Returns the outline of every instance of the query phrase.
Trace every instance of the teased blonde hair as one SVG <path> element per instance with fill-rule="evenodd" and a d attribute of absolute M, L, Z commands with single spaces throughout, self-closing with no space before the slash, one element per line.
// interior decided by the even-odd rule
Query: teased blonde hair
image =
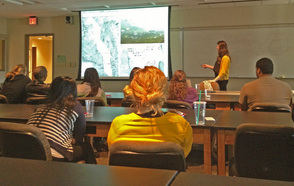
<path fill-rule="evenodd" d="M 166 99 L 167 89 L 167 80 L 163 72 L 157 68 L 152 66 L 147 66 L 143 69 L 139 69 L 135 74 L 133 79 L 130 84 L 129 88 L 128 88 L 135 100 L 138 110 L 146 108 L 155 112 L 154 116 L 155 114 L 163 115 L 161 108 L 164 103 Z"/>

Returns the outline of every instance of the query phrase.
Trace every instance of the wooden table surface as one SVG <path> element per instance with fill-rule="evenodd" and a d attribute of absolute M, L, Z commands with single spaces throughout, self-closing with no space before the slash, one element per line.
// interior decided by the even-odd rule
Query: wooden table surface
<path fill-rule="evenodd" d="M 119 185 L 123 186 L 136 185 L 168 185 L 173 179 L 177 175 L 177 171 L 171 170 L 138 168 L 114 166 L 98 165 L 85 164 L 62 162 L 32 160 L 0 157 L 0 175 L 1 185 L 10 186 L 18 185 L 27 186 L 37 185 L 48 186 L 64 186 L 68 185 L 73 186 L 85 186 L 98 185 L 115 186 Z"/>
<path fill-rule="evenodd" d="M 293 182 L 280 181 L 276 181 L 260 179 L 245 178 L 239 177 L 222 176 L 212 175 L 207 175 L 192 173 L 185 172 L 181 172 L 175 179 L 171 185 L 174 186 L 193 186 L 197 185 L 204 186 L 288 186 L 292 185 L 293 186 Z"/>

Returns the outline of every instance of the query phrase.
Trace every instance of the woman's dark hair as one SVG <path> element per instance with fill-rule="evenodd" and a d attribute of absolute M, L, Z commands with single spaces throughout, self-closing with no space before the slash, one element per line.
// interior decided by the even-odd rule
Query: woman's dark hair
<path fill-rule="evenodd" d="M 134 77 L 134 74 L 141 68 L 137 67 L 135 67 L 131 70 L 129 79 L 130 83 Z"/>
<path fill-rule="evenodd" d="M 97 71 L 95 68 L 87 68 L 84 74 L 84 79 L 82 83 L 83 84 L 85 82 L 90 83 L 91 88 L 91 92 L 86 96 L 88 97 L 93 97 L 97 95 L 99 88 L 101 88 L 101 85 L 98 72 Z"/>
<path fill-rule="evenodd" d="M 219 47 L 217 61 L 220 63 L 223 56 L 226 55 L 230 57 L 229 54 L 228 48 L 227 45 L 228 44 L 224 41 L 218 41 L 217 44 Z"/>
<path fill-rule="evenodd" d="M 187 86 L 188 88 L 186 74 L 183 70 L 176 70 L 170 82 L 168 91 L 169 95 L 168 94 L 168 99 L 177 100 L 178 96 L 179 97 L 183 100 L 186 98 L 187 94 Z"/>
<path fill-rule="evenodd" d="M 13 70 L 7 73 L 6 72 L 5 78 L 8 80 L 13 80 L 16 75 L 19 74 L 26 74 L 27 70 L 27 66 L 23 64 L 19 64 L 19 65 L 14 66 Z"/>
<path fill-rule="evenodd" d="M 60 77 L 56 77 L 52 82 L 50 88 L 48 92 L 48 105 L 51 107 L 55 106 L 59 106 L 62 110 L 64 108 L 73 109 L 74 106 L 76 101 L 77 95 L 77 91 L 76 82 L 71 78 L 67 76 L 58 76 Z"/>

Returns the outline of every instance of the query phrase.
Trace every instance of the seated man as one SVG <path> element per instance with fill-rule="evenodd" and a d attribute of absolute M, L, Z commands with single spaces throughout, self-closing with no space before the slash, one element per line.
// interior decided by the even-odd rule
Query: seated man
<path fill-rule="evenodd" d="M 292 92 L 291 87 L 287 84 L 283 82 L 272 77 L 273 69 L 273 64 L 271 60 L 267 58 L 263 58 L 258 60 L 256 64 L 256 74 L 258 79 L 248 83 L 243 86 L 240 93 L 239 102 L 241 106 L 242 111 L 251 111 L 252 107 L 255 103 L 261 103 L 270 102 L 288 105 L 291 106 L 292 102 Z"/>
<path fill-rule="evenodd" d="M 49 85 L 44 83 L 47 77 L 47 69 L 43 66 L 39 66 L 34 69 L 33 75 L 35 79 L 35 80 L 30 83 L 26 86 L 26 90 L 27 96 L 28 98 L 33 97 L 42 97 L 47 96 L 48 91 L 50 86 Z"/>

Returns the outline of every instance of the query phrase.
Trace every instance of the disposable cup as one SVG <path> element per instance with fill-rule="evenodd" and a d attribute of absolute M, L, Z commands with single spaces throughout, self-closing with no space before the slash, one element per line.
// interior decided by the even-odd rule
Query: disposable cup
<path fill-rule="evenodd" d="M 195 88 L 197 91 L 198 93 L 200 90 L 200 84 L 195 84 Z"/>
<path fill-rule="evenodd" d="M 208 92 L 206 88 L 205 91 L 205 98 L 210 99 L 210 95 L 208 95 Z"/>
<path fill-rule="evenodd" d="M 94 107 L 95 100 L 85 100 L 86 111 L 85 116 L 88 117 L 93 117 Z"/>
<path fill-rule="evenodd" d="M 192 103 L 194 104 L 194 109 L 196 121 L 196 125 L 204 125 L 205 123 L 205 116 L 206 106 L 206 102 L 200 101 L 196 101 Z"/>

